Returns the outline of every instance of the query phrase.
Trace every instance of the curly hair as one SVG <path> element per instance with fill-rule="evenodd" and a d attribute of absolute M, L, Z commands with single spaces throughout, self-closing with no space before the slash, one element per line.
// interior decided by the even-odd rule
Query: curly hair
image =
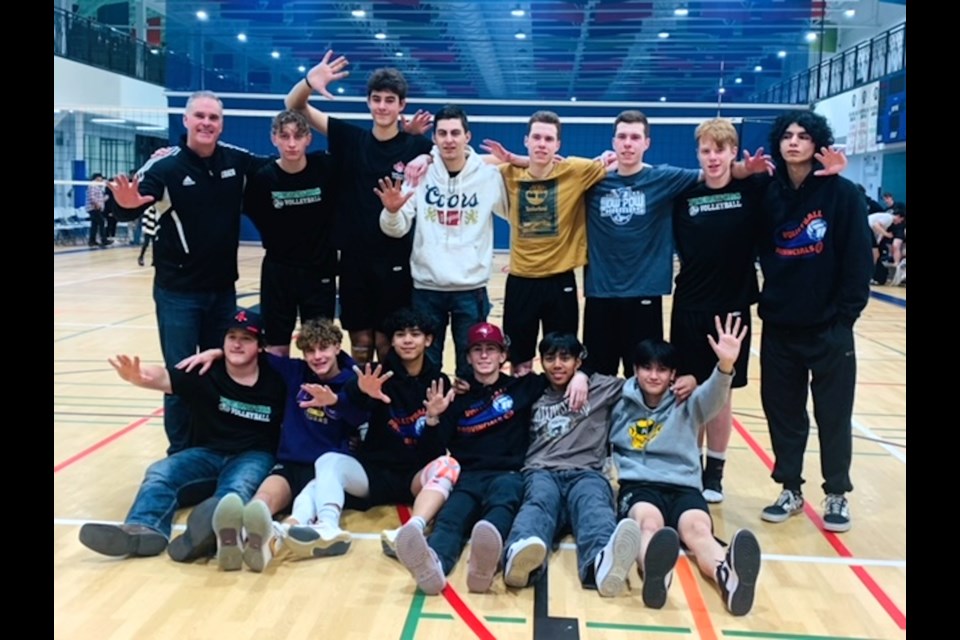
<path fill-rule="evenodd" d="M 314 348 L 324 348 L 341 344 L 343 339 L 343 331 L 328 318 L 318 317 L 304 322 L 296 338 L 296 347 L 302 351 L 308 351 Z"/>
<path fill-rule="evenodd" d="M 434 336 L 436 332 L 436 325 L 432 317 L 419 311 L 409 308 L 401 308 L 390 314 L 384 321 L 384 333 L 391 338 L 395 334 L 404 330 L 417 328 L 426 335 Z"/>
<path fill-rule="evenodd" d="M 774 161 L 778 165 L 782 165 L 784 161 L 780 148 L 781 139 L 789 126 L 795 123 L 804 129 L 811 137 L 816 150 L 833 145 L 834 139 L 832 130 L 826 118 L 821 115 L 811 111 L 794 110 L 783 113 L 776 119 L 771 128 L 769 137 L 770 151 Z"/>

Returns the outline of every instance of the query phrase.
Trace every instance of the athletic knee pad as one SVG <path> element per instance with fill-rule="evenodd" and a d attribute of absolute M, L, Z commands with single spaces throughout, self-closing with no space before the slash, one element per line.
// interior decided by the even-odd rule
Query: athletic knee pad
<path fill-rule="evenodd" d="M 444 455 L 435 459 L 421 471 L 420 478 L 422 488 L 439 492 L 447 499 L 460 474 L 460 463 L 450 455 Z"/>

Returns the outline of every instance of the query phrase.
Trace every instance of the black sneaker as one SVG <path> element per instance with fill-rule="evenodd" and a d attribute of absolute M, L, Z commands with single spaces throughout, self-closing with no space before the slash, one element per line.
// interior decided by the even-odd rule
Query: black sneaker
<path fill-rule="evenodd" d="M 802 512 L 804 504 L 802 494 L 788 489 L 784 489 L 774 504 L 765 507 L 761 513 L 761 517 L 764 521 L 778 523 L 785 521 L 791 516 L 796 514 Z"/>
<path fill-rule="evenodd" d="M 727 609 L 735 616 L 741 616 L 747 614 L 753 606 L 757 579 L 761 563 L 761 553 L 758 541 L 750 531 L 741 529 L 734 534 L 727 552 L 725 561 L 718 566 L 716 572 L 716 579 L 721 591 Z"/>
<path fill-rule="evenodd" d="M 724 498 L 722 486 L 722 480 L 725 460 L 709 457 L 706 458 L 706 464 L 702 474 L 702 479 L 703 489 L 702 494 L 707 503 L 718 503 L 722 502 Z"/>
<path fill-rule="evenodd" d="M 82 526 L 79 533 L 80 542 L 89 549 L 104 555 L 116 557 L 130 556 L 139 557 L 147 557 L 159 555 L 167 546 L 167 538 L 160 533 L 143 525 L 132 524 L 112 525 L 114 524 L 87 523 Z"/>
<path fill-rule="evenodd" d="M 672 581 L 673 571 L 679 555 L 679 538 L 677 532 L 669 527 L 664 527 L 653 534 L 647 546 L 643 560 L 643 566 L 638 568 L 643 579 L 642 596 L 643 602 L 647 607 L 659 609 L 665 605 L 667 597 L 667 592 Z"/>
<path fill-rule="evenodd" d="M 848 502 L 846 498 L 843 494 L 828 494 L 825 498 L 823 520 L 825 530 L 833 532 L 847 532 L 851 527 L 851 522 Z"/>
<path fill-rule="evenodd" d="M 215 555 L 217 548 L 217 541 L 212 522 L 214 512 L 220 498 L 212 497 L 205 500 L 194 507 L 187 519 L 187 527 L 183 534 L 173 540 L 167 548 L 168 555 L 176 562 L 192 562 L 198 559 Z"/>

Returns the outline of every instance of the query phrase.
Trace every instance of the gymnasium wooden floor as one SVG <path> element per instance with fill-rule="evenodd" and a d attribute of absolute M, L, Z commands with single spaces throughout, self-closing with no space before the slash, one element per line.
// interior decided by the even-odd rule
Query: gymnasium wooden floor
<path fill-rule="evenodd" d="M 465 584 L 465 556 L 451 577 L 451 588 L 437 598 L 419 595 L 404 568 L 381 554 L 377 532 L 400 522 L 398 508 L 346 514 L 345 525 L 357 538 L 345 557 L 273 564 L 264 574 L 218 571 L 215 564 L 178 565 L 167 558 L 116 560 L 90 553 L 77 539 L 80 524 L 90 521 L 122 522 L 147 465 L 164 454 L 160 394 L 128 386 L 117 377 L 105 359 L 116 353 L 138 354 L 152 363 L 161 361 L 151 295 L 152 269 L 137 267 L 135 248 L 121 247 L 89 251 L 84 247 L 54 253 L 54 636 L 60 638 L 230 638 L 234 640 L 284 638 L 489 638 L 550 640 L 568 638 L 788 638 L 897 639 L 906 637 L 906 340 L 905 289 L 878 287 L 856 329 L 860 371 L 854 417 L 853 530 L 840 536 L 821 531 L 818 444 L 813 436 L 806 461 L 808 511 L 777 526 L 761 522 L 759 512 L 779 491 L 770 479 L 771 451 L 758 395 L 760 322 L 756 321 L 749 385 L 734 396 L 735 425 L 725 479 L 726 501 L 713 510 L 718 537 L 726 539 L 741 526 L 753 529 L 762 544 L 764 560 L 755 607 L 750 615 L 738 619 L 727 614 L 715 589 L 685 557 L 680 560 L 666 607 L 658 611 L 644 609 L 636 587 L 622 598 L 604 599 L 578 586 L 574 551 L 568 541 L 552 556 L 548 582 L 537 589 L 514 591 L 497 582 L 493 594 L 469 594 Z M 243 306 L 258 304 L 260 248 L 241 247 L 238 298 Z M 498 254 L 492 293 L 494 323 L 502 312 L 504 256 Z"/>

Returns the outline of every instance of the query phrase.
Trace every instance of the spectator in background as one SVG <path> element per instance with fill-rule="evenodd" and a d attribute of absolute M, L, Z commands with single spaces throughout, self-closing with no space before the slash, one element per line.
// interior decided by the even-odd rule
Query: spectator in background
<path fill-rule="evenodd" d="M 106 184 L 102 173 L 96 172 L 91 179 L 93 183 L 87 187 L 85 207 L 90 219 L 90 228 L 88 240 L 88 245 L 92 247 L 99 246 L 103 247 L 109 245 L 113 241 L 108 241 L 105 232 L 105 210 L 106 194 L 105 190 Z M 100 241 L 96 240 L 99 234 Z"/>

